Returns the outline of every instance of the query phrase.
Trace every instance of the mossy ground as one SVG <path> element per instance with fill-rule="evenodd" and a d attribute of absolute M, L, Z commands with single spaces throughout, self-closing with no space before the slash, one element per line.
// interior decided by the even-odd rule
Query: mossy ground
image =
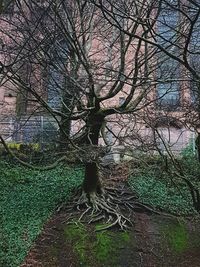
<path fill-rule="evenodd" d="M 175 252 L 173 253 L 183 253 L 189 246 L 189 236 L 185 223 L 181 222 L 174 225 L 172 224 L 164 226 L 162 229 L 163 234 L 165 234 L 162 236 L 166 237 L 166 240 L 171 250 Z"/>
<path fill-rule="evenodd" d="M 71 190 L 79 185 L 83 176 L 83 171 L 79 168 L 72 168 L 65 167 L 59 168 L 46 172 L 32 171 L 15 165 L 11 165 L 5 162 L 0 162 L 1 177 L 0 182 L 0 266 L 7 267 L 18 267 L 36 238 L 39 234 L 44 224 L 51 216 L 57 205 L 70 197 Z M 85 225 L 75 222 L 72 224 L 65 224 L 53 221 L 51 227 L 56 227 L 61 228 L 61 232 L 55 232 L 55 241 L 51 235 L 51 231 L 48 237 L 49 243 L 43 238 L 43 234 L 38 238 L 39 242 L 38 258 L 44 263 L 42 267 L 76 267 L 81 266 L 90 267 L 133 266 L 133 261 L 136 266 L 140 266 L 140 257 L 143 250 L 148 250 L 148 248 L 138 247 L 138 239 L 145 240 L 144 245 L 147 239 L 141 230 L 141 236 L 136 237 L 137 232 L 133 226 L 130 232 L 110 231 L 94 232 L 102 228 L 101 224 L 91 226 Z M 151 235 L 149 242 L 155 250 L 165 258 L 169 259 L 174 256 L 174 262 L 179 262 L 179 258 L 188 253 L 192 255 L 196 254 L 196 263 L 187 262 L 187 266 L 191 266 L 195 267 L 200 266 L 200 230 L 197 225 L 192 232 L 185 223 L 168 222 L 161 216 L 161 221 L 156 216 L 156 222 L 152 222 L 152 216 L 147 223 L 153 228 L 153 235 L 149 230 L 146 233 L 147 237 Z M 157 176 L 154 168 L 151 173 L 146 169 L 138 175 L 134 169 L 135 176 L 130 184 L 138 194 L 141 200 L 156 207 L 159 207 L 174 213 L 180 210 L 180 214 L 191 214 L 191 200 L 185 187 L 181 187 L 184 198 L 171 188 L 166 176 L 160 181 L 160 171 Z M 137 216 L 136 213 L 132 219 L 134 223 Z M 137 223 L 142 225 L 144 222 L 141 221 Z M 154 240 L 151 238 L 154 234 Z M 64 217 L 69 215 L 63 214 Z M 66 217 L 63 221 L 67 221 Z M 33 267 L 38 266 L 33 264 Z M 168 264 L 167 267 L 172 266 Z"/>
<path fill-rule="evenodd" d="M 161 234 L 162 240 L 162 244 L 164 249 L 168 248 L 174 256 L 175 257 L 182 255 L 188 251 L 195 249 L 200 249 L 200 235 L 199 220 L 196 221 L 191 223 L 190 220 L 178 219 L 180 220 L 165 220 L 165 222 L 156 222 L 159 226 L 159 231 Z"/>
<path fill-rule="evenodd" d="M 95 231 L 95 228 L 97 229 L 103 226 L 97 224 L 96 227 L 93 227 L 92 228 L 77 222 L 66 226 L 64 230 L 66 238 L 66 241 L 71 243 L 74 252 L 78 259 L 79 266 L 91 267 L 96 266 L 118 266 L 119 259 L 122 255 L 122 251 L 128 246 L 132 246 L 131 242 L 133 241 L 130 237 L 130 232 L 122 232 L 106 230 L 102 231 Z"/>
<path fill-rule="evenodd" d="M 103 231 L 96 231 L 96 228 L 102 227 L 102 225 L 93 225 L 83 224 L 74 219 L 69 224 L 67 221 L 68 215 L 63 212 L 62 214 L 55 214 L 45 227 L 43 233 L 37 241 L 26 260 L 23 267 L 28 267 L 32 263 L 31 267 L 37 267 L 39 262 L 44 267 L 126 267 L 152 266 L 161 267 L 189 267 L 195 267 L 200 266 L 200 257 L 199 253 L 200 247 L 200 231 L 199 223 L 194 224 L 189 221 L 181 221 L 174 218 L 168 218 L 158 215 L 149 215 L 141 213 L 134 215 L 134 226 L 125 233 L 116 229 Z"/>

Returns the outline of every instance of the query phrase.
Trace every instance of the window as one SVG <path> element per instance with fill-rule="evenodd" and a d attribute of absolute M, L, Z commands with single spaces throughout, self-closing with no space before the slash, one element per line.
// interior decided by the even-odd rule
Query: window
<path fill-rule="evenodd" d="M 125 97 L 119 97 L 119 104 L 120 106 L 124 104 L 125 100 Z"/>
<path fill-rule="evenodd" d="M 158 42 L 164 45 L 174 42 L 177 38 L 176 32 L 176 28 L 178 21 L 178 12 L 175 11 L 164 6 L 158 19 L 157 28 L 158 26 Z M 172 47 L 173 49 L 173 45 L 172 43 Z"/>
<path fill-rule="evenodd" d="M 193 79 L 195 78 L 191 78 L 190 87 L 191 105 L 192 104 L 195 108 L 196 104 L 198 104 L 198 83 Z"/>
<path fill-rule="evenodd" d="M 157 96 L 158 100 L 157 105 L 160 108 L 171 108 L 176 109 L 180 104 L 180 85 L 178 81 L 175 80 L 180 77 L 179 69 L 180 71 L 179 65 L 177 62 L 171 59 L 168 59 L 161 64 L 160 65 L 158 69 L 158 79 L 157 92 Z"/>
<path fill-rule="evenodd" d="M 193 29 L 191 38 L 189 47 L 190 61 L 191 64 L 194 69 L 198 71 L 200 66 L 200 30 L 200 18 L 199 16 L 196 22 L 193 26 Z M 188 10 L 191 20 L 192 18 L 193 20 L 196 15 L 196 12 L 198 12 L 194 9 L 193 11 L 192 7 Z"/>
<path fill-rule="evenodd" d="M 49 63 L 48 69 L 47 88 L 48 94 L 48 98 L 47 100 L 50 107 L 56 109 L 60 109 L 61 107 L 62 94 L 63 94 L 64 87 L 66 83 L 65 74 L 65 67 L 67 63 L 68 49 L 68 48 L 65 41 L 58 41 L 60 42 L 55 42 L 55 43 L 51 49 L 50 54 L 51 52 L 51 59 Z"/>
<path fill-rule="evenodd" d="M 49 67 L 48 74 L 48 97 L 47 101 L 50 107 L 53 108 L 57 108 L 59 109 L 61 105 L 61 87 L 63 83 L 63 76 L 59 70 L 54 65 L 50 65 Z"/>
<path fill-rule="evenodd" d="M 180 85 L 178 81 L 176 81 L 180 76 L 180 71 L 179 64 L 173 59 L 169 57 L 162 52 L 160 52 L 158 60 L 157 79 L 158 79 L 157 90 L 157 99 L 158 97 L 157 106 L 159 108 L 168 108 L 173 109 L 177 108 L 180 104 L 180 92 L 179 87 Z M 168 47 L 168 51 L 170 48 L 170 52 L 178 56 L 178 50 L 176 46 L 177 39 L 176 27 L 178 23 L 178 14 L 174 9 L 170 9 L 165 6 L 162 11 L 158 20 L 158 25 L 157 23 L 158 31 L 158 36 L 157 41 L 164 47 Z"/>
<path fill-rule="evenodd" d="M 198 19 L 194 26 L 189 47 L 189 56 L 190 64 L 195 71 L 200 77 L 200 18 L 198 18 Z M 190 88 L 191 98 L 191 104 L 195 106 L 198 102 L 198 94 L 199 88 L 197 79 L 195 77 L 191 76 Z M 194 15 L 191 10 L 191 17 L 194 16 Z"/>

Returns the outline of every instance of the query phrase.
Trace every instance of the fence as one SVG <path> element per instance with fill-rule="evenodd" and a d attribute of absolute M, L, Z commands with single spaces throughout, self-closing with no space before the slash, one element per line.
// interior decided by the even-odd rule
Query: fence
<path fill-rule="evenodd" d="M 59 131 L 58 130 L 58 126 L 55 120 L 46 116 L 32 116 L 30 117 L 26 116 L 19 118 L 14 117 L 10 116 L 9 118 L 8 116 L 0 119 L 0 133 L 4 138 L 8 142 L 29 144 L 27 143 L 38 143 L 42 147 L 50 143 L 54 143 L 58 138 Z M 189 130 L 184 128 L 180 129 L 176 129 L 172 127 L 173 128 L 159 128 L 159 132 L 160 132 L 164 139 L 170 146 L 173 152 L 178 153 L 186 147 L 190 142 L 193 146 L 193 150 L 195 150 L 195 136 L 194 131 Z M 147 140 L 147 136 L 148 137 L 152 138 L 152 134 L 149 129 L 140 131 L 141 136 Z M 157 140 L 157 144 L 161 150 L 165 150 L 165 148 L 161 141 L 162 140 Z M 130 145 L 133 149 L 137 147 L 137 139 L 135 145 L 134 140 L 132 137 L 133 141 Z M 141 144 L 138 144 L 138 148 L 141 149 Z M 72 131 L 77 129 L 72 126 Z"/>
<path fill-rule="evenodd" d="M 58 135 L 58 127 L 55 121 L 51 118 L 50 118 L 43 116 L 38 116 L 28 117 L 24 116 L 19 119 L 14 117 L 7 117 L 0 121 L 0 133 L 4 138 L 7 142 L 22 143 L 39 143 L 41 146 L 51 142 L 55 141 Z"/>

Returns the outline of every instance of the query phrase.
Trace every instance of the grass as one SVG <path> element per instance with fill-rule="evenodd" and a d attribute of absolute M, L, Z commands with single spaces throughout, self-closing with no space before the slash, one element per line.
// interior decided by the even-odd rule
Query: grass
<path fill-rule="evenodd" d="M 83 176 L 80 168 L 59 167 L 50 171 L 42 172 L 30 170 L 22 167 L 11 165 L 5 162 L 1 162 L 0 165 L 0 266 L 7 267 L 16 267 L 20 265 L 27 253 L 32 243 L 41 231 L 43 225 L 55 209 L 56 206 L 61 202 L 68 199 L 73 188 L 77 187 L 81 182 Z"/>

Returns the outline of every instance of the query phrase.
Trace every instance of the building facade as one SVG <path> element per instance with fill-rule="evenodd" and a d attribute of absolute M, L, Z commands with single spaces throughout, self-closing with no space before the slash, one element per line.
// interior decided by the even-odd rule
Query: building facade
<path fill-rule="evenodd" d="M 170 2 L 158 12 L 158 6 L 154 7 L 138 4 L 139 9 L 138 14 L 142 20 L 134 21 L 125 9 L 120 10 L 115 6 L 111 25 L 100 12 L 97 7 L 84 5 L 81 0 L 76 2 L 80 5 L 64 3 L 54 4 L 47 1 L 38 1 L 34 3 L 27 1 L 27 5 L 22 1 L 21 7 L 14 1 L 3 10 L 1 16 L 1 30 L 0 35 L 1 49 L 0 58 L 2 67 L 0 89 L 0 133 L 8 142 L 31 143 L 48 141 L 60 132 L 61 126 L 70 127 L 71 135 L 76 136 L 84 125 L 85 118 L 79 115 L 89 112 L 93 105 L 89 101 L 92 86 L 102 109 L 117 110 L 106 117 L 105 134 L 101 134 L 101 144 L 118 147 L 136 148 L 143 151 L 166 150 L 166 146 L 176 152 L 183 150 L 190 143 L 195 151 L 195 140 L 199 125 L 198 120 L 198 114 L 194 108 L 196 96 L 195 89 L 196 79 L 191 78 L 191 74 L 185 65 L 178 61 L 184 48 L 181 43 L 184 39 L 184 34 L 188 34 L 187 23 L 183 24 L 185 18 L 180 17 L 182 8 L 186 9 L 187 1 L 178 1 L 177 5 Z M 194 56 L 194 52 L 198 50 L 198 20 L 187 52 L 189 54 L 191 67 L 197 68 L 197 60 Z M 147 8 L 151 12 L 149 22 L 153 25 L 150 31 L 144 24 Z M 130 107 L 139 101 L 134 110 L 129 113 Z M 131 37 L 130 30 L 133 36 L 137 35 L 141 38 Z M 150 44 L 156 41 L 156 46 Z M 159 46 L 165 50 L 158 50 Z M 156 17 L 157 22 L 152 24 Z"/>

